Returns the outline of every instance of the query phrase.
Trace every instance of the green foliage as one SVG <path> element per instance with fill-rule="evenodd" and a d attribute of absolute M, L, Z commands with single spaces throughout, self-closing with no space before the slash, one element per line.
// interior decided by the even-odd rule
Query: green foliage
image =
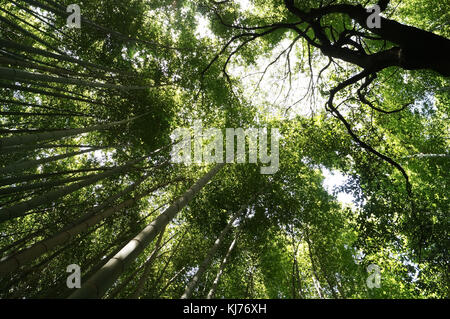
<path fill-rule="evenodd" d="M 232 128 L 267 127 L 280 129 L 280 170 L 274 175 L 260 175 L 260 164 L 227 164 L 175 218 L 163 234 L 161 248 L 154 241 L 123 272 L 104 297 L 125 298 L 132 296 L 139 282 L 145 279 L 141 298 L 179 298 L 232 215 L 244 204 L 248 209 L 227 234 L 192 297 L 205 299 L 234 238 L 238 242 L 227 260 L 214 297 L 220 298 L 449 298 L 448 252 L 449 246 L 449 115 L 450 95 L 448 79 L 428 70 L 407 71 L 394 66 L 380 71 L 366 97 L 384 111 L 403 111 L 385 114 L 356 99 L 356 87 L 347 87 L 336 95 L 339 106 L 355 133 L 373 148 L 400 163 L 409 176 L 413 194 L 407 194 L 403 174 L 360 146 L 338 119 L 322 107 L 331 89 L 359 70 L 350 64 L 324 72 L 292 114 L 283 102 L 258 103 L 261 97 L 277 95 L 276 89 L 261 81 L 260 92 L 250 92 L 247 70 L 265 71 L 261 61 L 274 59 L 274 52 L 297 37 L 292 30 L 281 28 L 241 45 L 223 46 L 248 28 L 283 23 L 298 23 L 282 1 L 253 0 L 246 11 L 237 0 L 220 6 L 210 1 L 184 0 L 171 1 L 115 0 L 78 1 L 83 14 L 82 29 L 67 29 L 65 7 L 72 1 L 35 1 L 40 10 L 24 1 L 0 1 L 0 67 L 35 73 L 112 85 L 104 88 L 70 83 L 12 79 L 0 73 L 0 168 L 100 146 L 86 153 L 49 162 L 0 176 L 0 209 L 14 207 L 139 159 L 136 163 L 118 173 L 99 180 L 42 205 L 28 207 L 26 215 L 0 222 L 0 257 L 6 258 L 85 221 L 99 207 L 104 210 L 147 193 L 130 207 L 123 208 L 0 278 L 0 298 L 67 298 L 73 291 L 66 287 L 66 266 L 74 263 L 81 266 L 83 282 L 90 277 L 210 168 L 202 163 L 189 166 L 170 163 L 171 132 L 176 128 L 192 126 L 193 121 L 201 119 L 205 127 Z M 449 37 L 448 4 L 444 1 L 407 0 L 388 11 L 392 19 Z M 285 80 L 318 75 L 327 58 L 301 38 L 292 48 L 289 74 L 275 65 L 275 72 Z M 130 122 L 55 140 L 43 138 L 31 145 L 2 146 L 6 139 L 17 136 L 91 127 L 131 118 Z M 349 178 L 338 190 L 353 195 L 354 205 L 344 205 L 324 188 L 323 169 L 342 172 Z M 353 24 L 350 18 L 335 13 L 322 19 L 339 33 Z M 369 289 L 366 283 L 370 263 L 381 268 L 381 288 Z M 298 7 L 307 11 L 322 5 L 323 1 L 294 1 Z M 149 278 L 142 278 L 147 260 L 156 248 L 158 256 L 150 266 Z M 369 39 L 365 44 L 375 52 L 385 45 Z M 302 111 L 315 104 L 321 106 L 306 116 Z M 147 177 L 131 191 L 124 191 L 143 177 Z M 291 81 L 287 95 L 298 93 Z M 336 4 L 356 4 L 360 1 L 334 1 Z M 326 37 L 333 38 L 334 32 L 327 30 Z"/>

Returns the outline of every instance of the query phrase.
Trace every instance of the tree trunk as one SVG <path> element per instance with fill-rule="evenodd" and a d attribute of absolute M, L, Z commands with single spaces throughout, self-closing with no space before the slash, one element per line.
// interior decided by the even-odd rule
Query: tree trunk
<path fill-rule="evenodd" d="M 109 260 L 107 264 L 103 267 L 79 289 L 72 294 L 69 298 L 74 299 L 83 298 L 101 298 L 125 269 L 148 245 L 167 224 L 176 216 L 178 212 L 188 204 L 192 199 L 217 173 L 225 164 L 223 163 L 217 165 L 195 183 L 182 197 L 177 200 L 150 224 L 139 234 L 126 245 L 119 253 Z"/>
<path fill-rule="evenodd" d="M 313 281 L 317 292 L 320 299 L 323 299 L 323 297 L 321 293 L 320 279 L 319 278 L 315 261 L 314 262 L 314 257 L 312 253 L 311 247 L 311 243 L 309 239 L 309 233 L 307 229 L 305 238 L 307 242 L 308 246 L 308 251 L 311 263 L 313 274 Z"/>
<path fill-rule="evenodd" d="M 129 73 L 107 68 L 103 66 L 88 62 L 77 59 L 64 54 L 57 54 L 53 53 L 40 49 L 24 45 L 17 43 L 4 39 L 0 39 L 0 46 L 5 48 L 9 48 L 17 50 L 24 52 L 36 54 L 47 57 L 52 58 L 58 61 L 62 61 L 71 62 L 77 64 L 86 68 L 93 68 L 104 71 L 119 74 L 131 76 L 135 76 L 135 74 Z"/>
<path fill-rule="evenodd" d="M 226 226 L 222 231 L 212 247 L 209 250 L 205 258 L 199 267 L 196 273 L 191 279 L 187 285 L 184 293 L 181 297 L 181 299 L 189 299 L 198 283 L 199 280 L 204 273 L 210 265 L 213 257 L 222 243 L 225 236 L 231 228 L 234 221 L 241 215 L 245 212 L 247 208 L 247 204 L 241 207 L 239 211 L 234 214 Z"/>
<path fill-rule="evenodd" d="M 182 273 L 185 268 L 186 267 L 181 267 L 183 268 L 179 270 L 166 284 L 159 292 L 157 296 L 157 298 L 161 296 L 167 289 L 176 278 Z"/>
<path fill-rule="evenodd" d="M 0 195 L 5 195 L 17 193 L 21 193 L 32 190 L 40 189 L 41 192 L 43 188 L 44 189 L 53 188 L 59 186 L 72 182 L 73 182 L 86 179 L 91 177 L 94 175 L 89 175 L 85 176 L 82 176 L 76 177 L 57 180 L 53 180 L 40 183 L 36 183 L 25 185 L 19 186 L 0 189 Z"/>
<path fill-rule="evenodd" d="M 131 161 L 124 165 L 99 174 L 78 183 L 72 184 L 63 188 L 51 191 L 44 195 L 36 197 L 24 202 L 22 202 L 13 206 L 4 208 L 0 212 L 0 222 L 23 216 L 29 211 L 43 204 L 55 201 L 55 200 L 82 188 L 93 184 L 99 181 L 112 176 L 123 173 L 129 170 L 136 164 L 143 160 L 143 157 L 135 160 Z"/>
<path fill-rule="evenodd" d="M 40 94 L 57 98 L 70 100 L 79 101 L 91 104 L 105 106 L 103 107 L 107 107 L 107 105 L 101 102 L 89 100 L 89 99 L 63 94 L 55 92 L 51 92 L 40 89 L 35 88 L 26 86 L 13 84 L 9 84 L 1 82 L 0 85 L 1 88 L 7 88 L 12 90 L 16 90 L 20 91 L 33 93 Z M 57 90 L 57 88 L 53 88 L 51 89 Z M 77 93 L 72 93 L 75 94 Z"/>
<path fill-rule="evenodd" d="M 6 112 L 0 112 L 0 115 L 9 117 L 13 116 L 28 117 L 42 116 L 43 117 L 61 117 L 59 116 L 68 117 L 80 117 L 79 115 L 66 113 L 42 113 L 36 112 L 32 113 L 26 112 L 20 112 L 14 111 L 10 112 L 8 111 Z M 12 124 L 13 126 L 18 125 L 16 124 Z M 24 122 L 20 124 L 24 125 Z M 31 123 L 33 122 L 29 122 L 27 123 Z"/>
<path fill-rule="evenodd" d="M 215 297 L 216 290 L 220 279 L 222 275 L 230 255 L 235 246 L 237 240 L 237 236 L 236 236 L 230 245 L 224 258 L 221 263 L 219 270 L 215 278 L 211 288 L 207 296 L 207 299 L 211 299 Z"/>
<path fill-rule="evenodd" d="M 100 168 L 94 168 L 74 170 L 55 172 L 56 173 L 51 173 L 33 174 L 17 176 L 5 178 L 0 180 L 0 186 L 10 185 L 18 183 L 25 182 L 33 180 L 38 180 L 47 179 L 56 176 L 86 172 L 100 171 L 104 171 L 112 169 L 112 168 L 107 167 L 107 168 L 102 167 Z"/>
<path fill-rule="evenodd" d="M 97 147 L 95 148 L 90 148 L 85 150 L 63 154 L 55 156 L 52 156 L 35 160 L 21 161 L 5 167 L 0 167 L 0 174 L 10 174 L 17 171 L 21 171 L 38 166 L 39 165 L 56 161 L 60 160 L 65 158 L 72 157 L 97 150 L 102 147 Z"/>
<path fill-rule="evenodd" d="M 139 42 L 144 43 L 150 45 L 154 47 L 159 47 L 167 49 L 178 50 L 182 50 L 178 48 L 174 48 L 162 45 L 158 43 L 144 40 L 140 40 L 123 34 L 117 31 L 99 25 L 83 16 L 81 16 L 81 22 L 86 24 L 100 31 L 102 31 L 109 35 L 112 35 L 127 42 Z M 54 1 L 48 0 L 46 2 L 53 4 L 56 8 L 51 7 L 34 0 L 23 0 L 26 2 L 39 7 L 43 8 L 60 16 L 65 17 L 68 15 L 65 12 L 65 8 L 60 4 Z"/>
<path fill-rule="evenodd" d="M 12 81 L 23 80 L 27 80 L 43 82 L 58 83 L 75 85 L 93 87 L 106 88 L 110 89 L 131 90 L 143 90 L 148 89 L 148 86 L 127 86 L 104 83 L 89 81 L 81 80 L 73 78 L 59 77 L 50 76 L 42 74 L 36 73 L 32 73 L 16 69 L 12 69 L 8 68 L 0 67 L 0 79 L 3 79 Z"/>
<path fill-rule="evenodd" d="M 382 17 L 380 28 L 371 28 L 367 26 L 367 20 L 371 13 L 361 5 L 342 4 L 328 5 L 305 12 L 297 8 L 293 0 L 283 0 L 289 11 L 310 25 L 314 31 L 316 37 L 320 39 L 320 43 L 312 44 L 319 48 L 326 56 L 338 58 L 366 69 L 375 72 L 391 66 L 397 66 L 407 70 L 426 69 L 433 70 L 445 76 L 450 76 L 450 61 L 447 56 L 450 51 L 450 40 L 444 37 Z M 357 22 L 363 28 L 379 36 L 380 43 L 385 40 L 395 44 L 393 48 L 373 54 L 361 54 L 361 52 L 348 49 L 341 46 L 332 45 L 325 33 L 325 27 L 320 24 L 321 18 L 333 14 L 342 14 Z"/>
<path fill-rule="evenodd" d="M 55 52 L 62 53 L 61 51 L 54 47 L 49 43 L 44 40 L 40 39 L 39 37 L 28 31 L 23 28 L 17 24 L 5 18 L 1 15 L 0 16 L 0 21 L 2 21 L 6 24 L 19 31 L 23 34 L 33 39 L 47 47 L 55 51 Z"/>
<path fill-rule="evenodd" d="M 40 108 L 49 110 L 62 111 L 68 112 L 74 116 L 86 117 L 97 118 L 97 117 L 79 112 L 76 112 L 71 110 L 58 108 L 59 107 L 52 107 L 36 104 L 29 103 L 25 102 L 17 101 L 12 100 L 0 99 L 0 102 L 3 103 L 23 106 L 35 108 Z"/>
<path fill-rule="evenodd" d="M 303 299 L 305 298 L 303 293 L 302 284 L 300 273 L 298 265 L 298 261 L 296 257 L 295 257 L 294 261 L 295 263 L 295 267 L 297 279 L 299 291 L 299 297 Z"/>
<path fill-rule="evenodd" d="M 133 206 L 138 201 L 158 189 L 171 183 L 173 181 L 169 181 L 157 185 L 148 190 L 137 195 L 131 199 L 125 201 L 120 204 L 109 208 L 98 214 L 92 216 L 88 218 L 82 217 L 80 222 L 71 227 L 67 227 L 57 234 L 47 239 L 43 240 L 20 252 L 11 256 L 6 257 L 0 261 L 0 274 L 9 273 L 15 270 L 21 266 L 39 257 L 43 254 L 50 251 L 54 248 L 68 241 L 75 236 L 87 230 L 91 227 L 97 224 L 103 220 L 109 217 L 116 212 Z M 135 189 L 138 186 L 135 184 L 130 186 L 126 189 L 126 193 L 128 193 Z"/>
<path fill-rule="evenodd" d="M 147 282 L 149 273 L 151 269 L 151 266 L 156 258 L 157 254 L 161 248 L 160 246 L 161 242 L 162 239 L 166 229 L 166 227 L 163 227 L 165 228 L 161 231 L 157 241 L 154 249 L 150 256 L 143 266 L 144 268 L 143 272 L 139 280 L 136 288 L 134 292 L 131 296 L 131 298 L 135 299 L 139 297 L 141 294 L 144 288 L 145 283 Z"/>
<path fill-rule="evenodd" d="M 89 277 L 93 273 L 99 269 L 113 256 L 120 250 L 121 244 L 131 237 L 132 237 L 131 230 L 126 230 L 122 235 L 114 240 L 106 251 L 102 251 L 98 254 L 89 259 L 88 261 L 83 263 L 82 269 L 88 269 L 85 274 L 82 275 L 82 280 Z M 67 288 L 65 279 L 66 277 L 65 273 L 62 277 L 58 278 L 53 282 L 58 283 L 46 292 L 40 291 L 36 297 L 37 298 L 53 298 L 56 296 L 59 298 L 65 298 L 73 291 Z M 113 248 L 111 252 L 109 253 L 110 248 Z M 106 258 L 101 258 L 106 255 Z M 99 261 L 95 263 L 98 259 Z"/>
<path fill-rule="evenodd" d="M 147 114 L 142 115 L 138 116 L 128 119 L 114 122 L 91 126 L 92 127 L 79 128 L 73 129 L 61 130 L 50 132 L 41 133 L 16 136 L 0 139 L 0 151 L 3 147 L 7 146 L 38 143 L 43 141 L 50 140 L 60 139 L 62 138 L 100 130 L 105 130 L 115 126 L 127 123 L 135 120 L 142 117 Z"/>

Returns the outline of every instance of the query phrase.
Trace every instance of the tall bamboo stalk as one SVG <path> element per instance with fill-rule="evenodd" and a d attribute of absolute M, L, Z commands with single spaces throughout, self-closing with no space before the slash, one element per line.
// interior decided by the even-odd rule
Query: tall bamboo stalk
<path fill-rule="evenodd" d="M 178 212 L 186 206 L 194 197 L 217 173 L 225 164 L 219 163 L 201 178 L 178 199 L 140 233 L 134 238 L 116 255 L 112 258 L 91 278 L 79 289 L 74 292 L 69 298 L 74 299 L 83 298 L 101 298 L 121 274 L 153 240 L 162 229 L 176 216 Z"/>
<path fill-rule="evenodd" d="M 185 291 L 181 297 L 181 299 L 187 299 L 191 297 L 195 287 L 197 286 L 199 280 L 210 265 L 212 261 L 213 257 L 222 243 L 225 236 L 231 228 L 232 225 L 235 220 L 246 211 L 248 205 L 243 205 L 231 218 L 227 225 L 221 232 L 213 245 L 209 250 L 206 256 L 200 265 L 195 275 L 191 279 L 187 285 Z"/>

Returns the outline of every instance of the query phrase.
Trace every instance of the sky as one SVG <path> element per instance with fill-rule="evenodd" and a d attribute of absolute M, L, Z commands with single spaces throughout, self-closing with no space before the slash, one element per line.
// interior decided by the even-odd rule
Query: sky
<path fill-rule="evenodd" d="M 331 194 L 333 194 L 335 188 L 344 185 L 348 178 L 340 172 L 336 170 L 331 171 L 323 167 L 322 172 L 325 178 L 323 182 L 323 187 Z M 347 204 L 348 205 L 353 206 L 352 202 L 355 198 L 353 196 L 344 192 L 339 192 L 335 195 L 337 195 L 337 200 L 343 204 Z"/>

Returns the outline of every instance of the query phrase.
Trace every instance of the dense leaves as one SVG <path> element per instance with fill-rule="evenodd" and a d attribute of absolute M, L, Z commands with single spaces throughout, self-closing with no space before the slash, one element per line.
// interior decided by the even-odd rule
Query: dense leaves
<path fill-rule="evenodd" d="M 219 1 L 173 0 L 80 1 L 81 29 L 66 27 L 68 1 L 0 0 L 0 298 L 67 298 L 75 292 L 66 285 L 68 264 L 80 265 L 83 284 L 90 279 L 99 287 L 97 298 L 179 298 L 188 291 L 191 298 L 446 298 L 449 292 L 449 122 L 450 90 L 448 60 L 439 62 L 449 40 L 448 1 L 383 1 L 383 27 L 379 30 L 368 29 L 360 12 L 377 1 Z M 262 163 L 227 164 L 222 167 L 201 163 L 186 165 L 171 162 L 172 133 L 175 128 L 192 128 L 196 120 L 201 120 L 204 128 L 267 128 L 280 130 L 279 170 L 273 174 L 261 174 Z M 330 182 L 329 172 L 347 177 L 331 191 L 325 184 Z M 380 270 L 381 286 L 372 288 L 370 264 Z M 384 59 L 391 52 L 404 54 L 398 60 Z M 342 203 L 338 194 L 352 198 L 352 203 Z M 417 34 L 423 43 L 407 42 Z M 404 39 L 395 36 L 401 27 Z M 126 255 L 126 263 L 114 265 Z M 142 238 L 152 238 L 142 247 Z"/>

